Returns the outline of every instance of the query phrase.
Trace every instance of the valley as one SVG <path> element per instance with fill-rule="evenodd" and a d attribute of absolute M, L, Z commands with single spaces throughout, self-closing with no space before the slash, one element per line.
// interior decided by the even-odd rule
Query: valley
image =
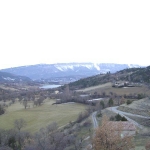
<path fill-rule="evenodd" d="M 55 137 L 58 133 L 62 135 L 62 139 L 68 137 L 73 140 L 68 143 L 63 141 L 64 150 L 85 149 L 93 149 L 91 145 L 94 137 L 97 133 L 95 129 L 101 127 L 105 115 L 113 122 L 118 114 L 127 119 L 130 123 L 134 123 L 136 126 L 136 133 L 133 137 L 136 150 L 145 148 L 145 146 L 150 139 L 150 123 L 149 119 L 150 115 L 149 111 L 150 107 L 149 105 L 150 99 L 150 89 L 149 80 L 150 76 L 146 76 L 149 72 L 149 67 L 145 68 L 132 68 L 126 69 L 113 73 L 108 72 L 105 74 L 100 74 L 78 80 L 74 82 L 65 83 L 60 87 L 57 81 L 57 87 L 51 87 L 50 82 L 45 81 L 21 80 L 12 81 L 11 80 L 4 82 L 4 79 L 0 84 L 0 132 L 1 133 L 0 139 L 4 137 L 3 133 L 6 132 L 6 134 L 10 133 L 16 141 L 18 140 L 14 133 L 21 135 L 25 133 L 31 134 L 30 137 L 35 142 L 31 143 L 26 135 L 19 146 L 15 141 L 16 147 L 21 146 L 27 148 L 31 146 L 40 147 L 38 141 L 42 141 L 44 137 L 46 143 L 50 141 L 46 132 Z M 17 130 L 18 125 L 14 122 L 26 122 L 21 127 L 21 129 Z M 40 88 L 44 85 L 48 86 L 48 88 Z M 58 137 L 53 144 L 57 144 Z M 114 86 L 116 83 L 122 86 Z M 53 86 L 56 82 L 51 82 Z M 28 142 L 24 146 L 26 139 Z M 8 143 L 7 138 L 5 142 Z M 41 137 L 37 137 L 38 134 Z M 16 149 L 10 146 L 14 150 Z M 52 145 L 49 145 L 50 148 Z"/>

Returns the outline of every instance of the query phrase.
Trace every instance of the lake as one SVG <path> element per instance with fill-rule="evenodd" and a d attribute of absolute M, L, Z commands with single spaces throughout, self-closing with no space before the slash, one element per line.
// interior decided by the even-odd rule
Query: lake
<path fill-rule="evenodd" d="M 50 85 L 44 85 L 39 88 L 45 89 L 49 89 L 56 88 L 61 86 L 63 85 L 57 85 L 54 84 Z"/>
<path fill-rule="evenodd" d="M 96 98 L 98 99 L 93 99 L 87 101 L 99 101 L 103 99 L 104 98 Z"/>

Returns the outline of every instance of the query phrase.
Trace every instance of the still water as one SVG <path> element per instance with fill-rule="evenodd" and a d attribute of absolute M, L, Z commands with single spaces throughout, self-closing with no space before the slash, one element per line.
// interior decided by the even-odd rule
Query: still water
<path fill-rule="evenodd" d="M 39 87 L 45 89 L 50 89 L 60 87 L 62 85 L 57 85 L 53 84 L 51 85 L 46 85 Z"/>

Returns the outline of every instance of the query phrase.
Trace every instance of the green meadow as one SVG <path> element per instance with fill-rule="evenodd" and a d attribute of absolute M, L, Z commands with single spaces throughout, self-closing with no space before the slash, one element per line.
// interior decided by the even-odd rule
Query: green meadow
<path fill-rule="evenodd" d="M 75 103 L 67 103 L 55 105 L 51 105 L 56 101 L 48 99 L 44 101 L 44 102 L 41 106 L 33 107 L 33 104 L 31 103 L 27 104 L 30 105 L 30 108 L 25 109 L 23 105 L 18 102 L 15 103 L 8 107 L 5 114 L 0 116 L 0 128 L 5 129 L 10 129 L 14 127 L 14 121 L 17 119 L 23 118 L 26 122 L 27 124 L 24 130 L 26 130 L 33 133 L 39 130 L 40 128 L 45 127 L 51 123 L 54 122 L 56 122 L 60 128 L 61 127 L 66 125 L 71 121 L 75 121 L 77 118 L 79 114 L 79 113 L 84 111 L 86 107 L 86 105 Z"/>

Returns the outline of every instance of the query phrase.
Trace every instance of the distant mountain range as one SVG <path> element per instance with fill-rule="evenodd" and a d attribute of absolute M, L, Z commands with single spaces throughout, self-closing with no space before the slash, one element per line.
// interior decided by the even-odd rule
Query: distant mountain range
<path fill-rule="evenodd" d="M 24 76 L 20 76 L 16 75 L 6 72 L 1 72 L 0 70 L 0 80 L 1 84 L 3 82 L 7 83 L 5 82 L 26 82 L 33 81 L 29 78 Z"/>
<path fill-rule="evenodd" d="M 33 80 L 45 80 L 53 82 L 57 81 L 61 82 L 72 82 L 77 80 L 83 78 L 99 74 L 101 74 L 109 72 L 113 73 L 127 68 L 135 68 L 142 67 L 142 66 L 130 64 L 131 65 L 125 64 L 121 64 L 103 63 L 63 63 L 59 63 L 57 64 L 42 64 L 25 66 L 10 68 L 0 70 L 2 71 L 22 76 L 26 76 L 32 79 Z"/>

